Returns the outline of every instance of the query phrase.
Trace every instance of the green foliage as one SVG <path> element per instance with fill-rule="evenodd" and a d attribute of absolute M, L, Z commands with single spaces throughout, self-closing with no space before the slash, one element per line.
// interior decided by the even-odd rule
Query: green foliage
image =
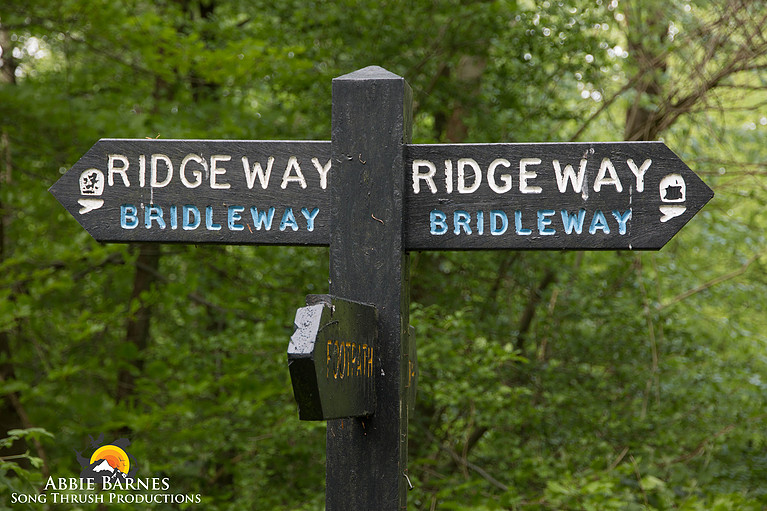
<path fill-rule="evenodd" d="M 416 328 L 420 373 L 416 412 L 410 421 L 410 504 L 413 509 L 538 510 L 757 510 L 767 506 L 767 414 L 767 326 L 765 134 L 765 49 L 756 35 L 767 13 L 758 1 L 728 11 L 711 2 L 524 1 L 368 2 L 200 0 L 9 2 L 0 6 L 2 72 L 16 65 L 15 79 L 0 80 L 0 215 L 3 227 L 0 263 L 0 422 L 0 451 L 15 442 L 24 450 L 0 457 L 0 507 L 12 493 L 37 493 L 46 474 L 74 478 L 81 472 L 73 451 L 89 451 L 88 437 L 104 433 L 106 442 L 127 435 L 141 477 L 170 477 L 173 493 L 201 494 L 201 509 L 322 509 L 324 504 L 324 423 L 299 423 L 284 356 L 295 310 L 307 294 L 327 291 L 328 251 L 304 248 L 163 246 L 152 286 L 134 295 L 140 247 L 96 244 L 46 191 L 99 137 L 271 139 L 329 139 L 331 78 L 374 63 L 406 77 L 415 92 L 415 142 L 602 140 L 621 139 L 634 111 L 716 191 L 716 198 L 659 253 L 412 253 L 411 322 Z M 149 311 L 149 335 L 145 347 L 126 341 L 127 325 Z M 127 400 L 116 400 L 119 374 L 130 374 L 136 386 Z M 33 427 L 4 426 L 22 408 Z M 34 442 L 47 454 L 45 467 Z"/>
<path fill-rule="evenodd" d="M 0 509 L 5 510 L 14 509 L 11 505 L 11 494 L 29 494 L 36 495 L 43 483 L 43 478 L 40 471 L 44 461 L 40 458 L 32 455 L 28 451 L 14 455 L 0 456 Z M 47 437 L 54 438 L 51 434 L 42 428 L 10 429 L 4 437 L 0 439 L 0 449 L 11 448 L 17 441 L 32 441 Z M 4 384 L 2 388 L 3 393 L 19 391 Z"/>

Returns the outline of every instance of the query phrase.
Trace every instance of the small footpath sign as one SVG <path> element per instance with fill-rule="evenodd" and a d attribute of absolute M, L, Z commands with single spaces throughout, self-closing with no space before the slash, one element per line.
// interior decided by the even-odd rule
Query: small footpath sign
<path fill-rule="evenodd" d="M 323 420 L 350 417 L 362 417 L 372 415 L 375 411 L 375 384 L 376 372 L 380 371 L 376 350 L 378 316 L 374 307 L 342 299 L 334 299 L 328 295 L 310 295 L 307 306 L 297 309 L 294 323 L 295 329 L 288 346 L 288 362 L 295 398 L 299 408 L 299 417 L 303 420 Z"/>

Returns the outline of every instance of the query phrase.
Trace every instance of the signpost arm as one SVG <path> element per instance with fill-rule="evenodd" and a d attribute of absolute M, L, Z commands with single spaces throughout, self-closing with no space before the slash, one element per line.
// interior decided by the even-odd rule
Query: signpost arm
<path fill-rule="evenodd" d="M 326 507 L 329 511 L 344 510 L 405 510 L 407 487 L 407 347 L 409 319 L 409 258 L 403 247 L 404 145 L 410 141 L 412 116 L 412 91 L 404 79 L 379 67 L 370 67 L 333 79 L 332 128 L 331 228 L 330 249 L 330 291 L 332 295 L 373 305 L 379 312 L 377 355 L 382 368 L 376 378 L 376 411 L 371 417 L 330 420 L 327 425 Z"/>

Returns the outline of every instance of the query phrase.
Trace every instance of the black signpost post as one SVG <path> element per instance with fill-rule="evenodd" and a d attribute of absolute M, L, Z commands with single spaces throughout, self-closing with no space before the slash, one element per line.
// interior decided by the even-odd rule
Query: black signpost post
<path fill-rule="evenodd" d="M 287 358 L 301 419 L 327 421 L 326 509 L 330 510 L 400 510 L 406 508 L 408 414 L 413 405 L 417 376 L 414 333 L 409 324 L 409 250 L 538 250 L 661 249 L 713 196 L 713 192 L 667 147 L 659 142 L 410 145 L 413 93 L 404 79 L 375 65 L 333 80 L 332 142 L 101 139 L 49 190 L 98 242 L 135 242 L 303 245 L 330 246 L 330 295 L 314 296 L 296 314 L 296 330 L 289 343 Z"/>
<path fill-rule="evenodd" d="M 377 408 L 371 417 L 329 421 L 327 426 L 326 509 L 402 509 L 406 504 L 407 458 L 407 408 L 406 376 L 409 311 L 409 257 L 403 244 L 405 175 L 402 171 L 405 144 L 410 141 L 412 93 L 404 79 L 380 68 L 367 68 L 333 80 L 332 139 L 333 176 L 330 181 L 331 199 L 330 290 L 333 295 L 370 304 L 377 308 L 379 316 L 379 334 L 378 351 L 382 369 L 376 377 Z"/>

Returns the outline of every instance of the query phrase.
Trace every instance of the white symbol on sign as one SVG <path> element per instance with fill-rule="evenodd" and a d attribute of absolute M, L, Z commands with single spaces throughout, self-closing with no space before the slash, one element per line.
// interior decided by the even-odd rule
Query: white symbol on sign
<path fill-rule="evenodd" d="M 93 168 L 82 172 L 79 179 L 79 186 L 81 195 L 88 197 L 94 197 L 102 195 L 105 185 L 105 181 L 103 172 L 97 169 Z M 104 203 L 103 199 L 87 198 L 82 198 L 77 201 L 82 206 L 78 213 L 81 215 L 102 207 Z"/>
<path fill-rule="evenodd" d="M 682 205 L 686 199 L 686 184 L 682 176 L 678 174 L 669 174 L 662 179 L 659 186 L 660 197 L 662 202 L 668 204 L 675 204 L 673 205 L 663 205 L 659 207 L 660 211 L 663 215 L 659 221 L 666 222 L 671 219 L 682 215 L 686 210 L 686 206 Z"/>

